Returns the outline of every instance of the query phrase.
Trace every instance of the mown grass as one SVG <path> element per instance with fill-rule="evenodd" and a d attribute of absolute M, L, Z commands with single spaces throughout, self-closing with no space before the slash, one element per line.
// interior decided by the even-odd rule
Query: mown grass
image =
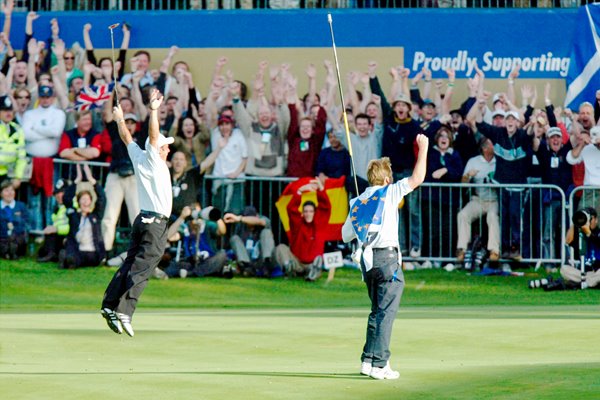
<path fill-rule="evenodd" d="M 154 280 L 150 281 L 139 303 L 139 307 L 156 308 L 317 308 L 362 307 L 368 306 L 368 299 L 358 270 L 341 269 L 337 271 L 335 279 L 329 283 L 323 278 L 312 284 L 299 279 L 276 279 L 236 278 L 228 280 L 218 278 Z M 406 288 L 403 297 L 403 306 L 531 305 L 575 305 L 598 304 L 600 290 L 549 292 L 527 288 L 527 281 L 541 276 L 529 270 L 524 277 L 504 276 L 472 276 L 460 271 L 449 273 L 443 270 L 405 271 Z M 116 269 L 103 267 L 74 270 L 58 270 L 55 264 L 39 264 L 28 259 L 15 262 L 0 261 L 0 308 L 8 310 L 85 310 L 98 307 L 107 284 Z"/>

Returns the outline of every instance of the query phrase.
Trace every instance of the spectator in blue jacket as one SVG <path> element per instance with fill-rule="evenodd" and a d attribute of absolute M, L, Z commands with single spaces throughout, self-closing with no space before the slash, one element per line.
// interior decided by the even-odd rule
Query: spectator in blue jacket
<path fill-rule="evenodd" d="M 15 200 L 16 192 L 11 180 L 5 180 L 0 185 L 0 257 L 8 259 L 16 259 L 26 254 L 28 235 L 28 213 L 25 203 Z"/>

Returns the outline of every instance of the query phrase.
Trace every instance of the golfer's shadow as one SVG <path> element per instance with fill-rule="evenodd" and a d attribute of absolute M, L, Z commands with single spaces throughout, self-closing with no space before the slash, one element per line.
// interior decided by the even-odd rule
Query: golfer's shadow
<path fill-rule="evenodd" d="M 263 372 L 231 371 L 223 371 L 215 372 L 209 371 L 211 372 L 191 372 L 191 374 L 206 375 L 226 375 L 249 376 L 279 377 L 308 378 L 335 379 L 352 379 L 363 378 L 365 377 L 357 373 L 314 373 L 292 372 L 271 372 L 267 371 Z"/>

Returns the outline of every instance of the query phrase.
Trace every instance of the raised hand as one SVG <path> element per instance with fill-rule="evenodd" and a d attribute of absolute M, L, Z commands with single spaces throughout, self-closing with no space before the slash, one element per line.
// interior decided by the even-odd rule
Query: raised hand
<path fill-rule="evenodd" d="M 150 95 L 150 100 L 149 105 L 151 110 L 157 110 L 160 106 L 163 100 L 163 97 L 159 90 L 155 89 L 153 89 Z"/>

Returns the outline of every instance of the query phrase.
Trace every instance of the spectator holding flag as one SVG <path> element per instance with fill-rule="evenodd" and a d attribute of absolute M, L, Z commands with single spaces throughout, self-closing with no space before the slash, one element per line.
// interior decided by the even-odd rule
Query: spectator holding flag
<path fill-rule="evenodd" d="M 416 140 L 418 147 L 418 156 L 412 175 L 392 183 L 393 175 L 390 159 L 386 157 L 369 162 L 367 174 L 370 186 L 359 196 L 350 201 L 351 210 L 342 229 L 342 235 L 345 242 L 349 242 L 355 239 L 359 240 L 359 251 L 354 254 L 358 256 L 371 303 L 371 312 L 368 318 L 366 342 L 364 346 L 362 356 L 361 374 L 369 376 L 374 379 L 399 379 L 399 373 L 391 369 L 389 362 L 390 354 L 389 347 L 393 323 L 398 309 L 404 286 L 404 281 L 401 265 L 401 255 L 397 228 L 399 220 L 397 209 L 404 196 L 410 193 L 424 181 L 427 164 L 427 154 L 429 143 L 427 136 L 418 133 Z"/>

